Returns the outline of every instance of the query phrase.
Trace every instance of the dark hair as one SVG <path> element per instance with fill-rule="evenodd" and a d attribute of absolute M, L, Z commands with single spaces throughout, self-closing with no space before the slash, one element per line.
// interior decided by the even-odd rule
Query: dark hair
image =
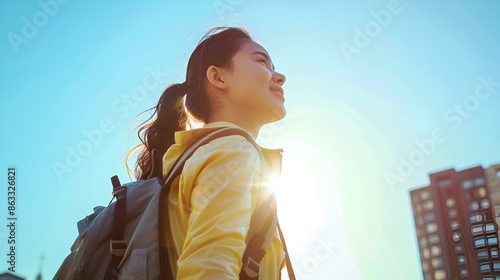
<path fill-rule="evenodd" d="M 153 115 L 137 127 L 143 125 L 138 131 L 138 136 L 142 143 L 135 146 L 127 155 L 126 164 L 128 173 L 128 158 L 131 152 L 141 146 L 135 167 L 135 179 L 148 179 L 163 174 L 155 174 L 152 165 L 152 151 L 154 147 L 163 155 L 171 145 L 175 143 L 174 135 L 176 131 L 184 131 L 191 118 L 204 124 L 208 122 L 210 109 L 206 91 L 206 72 L 209 66 L 226 67 L 232 70 L 232 58 L 244 43 L 244 39 L 253 40 L 244 28 L 228 27 L 213 27 L 202 38 L 190 56 L 186 72 L 186 81 L 182 83 L 175 83 L 168 86 L 160 97 L 157 105 L 139 114 L 154 109 Z M 144 124 L 155 115 L 155 119 L 150 123 Z M 184 94 L 186 97 L 184 106 Z"/>

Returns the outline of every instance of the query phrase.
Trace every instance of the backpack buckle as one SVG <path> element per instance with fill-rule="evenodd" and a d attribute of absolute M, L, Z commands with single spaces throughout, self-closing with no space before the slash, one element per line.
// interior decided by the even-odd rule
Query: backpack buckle
<path fill-rule="evenodd" d="M 115 198 L 117 196 L 120 191 L 125 187 L 123 186 L 118 186 L 120 187 L 113 188 L 112 194 Z"/>
<path fill-rule="evenodd" d="M 248 257 L 243 269 L 248 277 L 252 278 L 257 277 L 259 276 L 260 268 L 260 264 L 258 263 L 250 257 Z"/>
<path fill-rule="evenodd" d="M 116 256 L 123 256 L 125 253 L 127 246 L 126 240 L 110 240 L 110 253 Z"/>

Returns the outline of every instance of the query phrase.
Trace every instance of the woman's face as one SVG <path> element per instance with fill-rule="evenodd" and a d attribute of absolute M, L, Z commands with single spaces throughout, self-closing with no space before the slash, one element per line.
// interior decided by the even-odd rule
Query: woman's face
<path fill-rule="evenodd" d="M 245 114 L 244 117 L 262 125 L 280 120 L 286 116 L 284 91 L 282 87 L 286 79 L 284 75 L 275 71 L 274 66 L 267 51 L 260 45 L 250 40 L 244 40 L 246 41 L 232 59 L 232 69 L 226 77 L 227 87 L 227 97 L 230 105 L 237 109 L 238 114 Z"/>

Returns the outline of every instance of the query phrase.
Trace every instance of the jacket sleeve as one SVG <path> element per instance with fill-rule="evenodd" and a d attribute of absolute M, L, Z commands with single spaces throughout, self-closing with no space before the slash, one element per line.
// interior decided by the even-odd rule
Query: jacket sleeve
<path fill-rule="evenodd" d="M 248 141 L 242 137 L 229 136 L 217 139 L 197 150 L 186 164 L 184 176 L 195 176 L 191 192 L 186 199 L 190 210 L 187 232 L 181 255 L 178 260 L 178 270 L 177 279 L 239 279 L 239 275 L 242 265 L 242 257 L 246 247 L 245 242 L 252 214 L 255 209 L 260 177 L 260 155 Z M 190 189 L 187 185 L 185 189 Z"/>

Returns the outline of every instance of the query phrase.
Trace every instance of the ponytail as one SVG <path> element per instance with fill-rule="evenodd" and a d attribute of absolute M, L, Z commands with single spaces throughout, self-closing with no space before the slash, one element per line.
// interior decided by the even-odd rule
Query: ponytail
<path fill-rule="evenodd" d="M 185 131 L 189 120 L 195 120 L 203 124 L 208 123 L 210 106 L 205 87 L 206 79 L 205 73 L 209 66 L 213 65 L 219 67 L 232 67 L 232 58 L 246 40 L 252 40 L 246 29 L 233 27 L 215 27 L 208 31 L 192 53 L 188 62 L 186 74 L 186 82 L 179 84 L 172 84 L 168 86 L 161 96 L 156 106 L 145 111 L 154 110 L 153 115 L 139 126 L 144 125 L 138 131 L 138 136 L 142 143 L 133 147 L 126 158 L 127 171 L 130 177 L 128 166 L 128 158 L 131 152 L 137 148 L 141 147 L 135 167 L 135 174 L 136 180 L 159 176 L 163 174 L 156 174 L 161 168 L 157 171 L 153 170 L 152 161 L 152 150 L 157 149 L 162 156 L 171 145 L 175 143 L 175 131 Z M 145 124 L 155 115 L 157 116 L 151 123 Z M 186 96 L 184 105 L 184 94 Z"/>
<path fill-rule="evenodd" d="M 135 175 L 136 179 L 148 179 L 152 174 L 152 177 L 163 175 L 152 173 L 152 151 L 155 147 L 162 156 L 170 146 L 175 143 L 175 131 L 181 131 L 186 130 L 187 116 L 183 100 L 186 93 L 185 83 L 181 84 L 172 84 L 167 87 L 161 96 L 157 105 L 146 111 L 154 109 L 153 115 L 141 125 L 148 121 L 156 115 L 154 121 L 141 127 L 138 132 L 138 136 L 142 143 L 134 147 L 132 150 L 142 146 L 137 159 L 135 170 Z M 129 152 L 127 159 L 130 154 Z"/>

